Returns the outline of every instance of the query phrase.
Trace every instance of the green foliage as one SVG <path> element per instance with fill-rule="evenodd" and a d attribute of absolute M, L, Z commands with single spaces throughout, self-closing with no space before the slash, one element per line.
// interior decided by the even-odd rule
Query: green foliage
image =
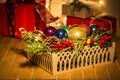
<path fill-rule="evenodd" d="M 86 8 L 90 13 L 90 8 L 85 4 L 81 2 L 77 1 L 79 0 L 75 0 L 69 5 L 72 6 L 73 6 L 73 16 L 75 11 L 79 11 L 83 8 Z"/>
<path fill-rule="evenodd" d="M 79 40 L 75 42 L 74 41 L 74 45 L 75 45 L 73 50 L 74 56 L 75 58 L 77 56 L 79 51 L 83 50 L 84 46 L 84 40 L 81 39 Z"/>
<path fill-rule="evenodd" d="M 26 46 L 26 51 L 29 52 L 40 54 L 42 54 L 44 52 L 50 52 L 51 51 L 49 47 L 45 45 L 40 42 L 36 41 L 32 42 L 31 44 L 31 42 L 27 43 Z"/>
<path fill-rule="evenodd" d="M 108 47 L 111 46 L 111 35 L 112 31 L 110 29 L 109 31 L 101 29 L 100 29 L 96 30 L 96 31 L 85 38 L 77 40 L 76 42 L 76 40 L 71 43 L 75 46 L 71 47 L 70 45 L 71 41 L 70 43 L 68 39 L 68 43 L 66 39 L 66 43 L 64 40 L 64 44 L 63 43 L 59 43 L 56 45 L 52 46 L 52 48 L 49 46 L 53 44 L 47 45 L 47 43 L 44 43 L 47 41 L 44 41 L 46 39 L 48 38 L 43 38 L 44 37 L 40 34 L 42 33 L 35 34 L 35 32 L 30 32 L 24 31 L 22 37 L 23 35 L 23 39 L 26 43 L 26 47 L 25 50 L 29 53 L 37 54 L 41 54 L 49 52 L 59 53 L 69 51 L 73 51 L 75 57 L 77 56 L 79 51 L 83 50 L 86 46 L 90 47 L 95 46 L 100 46 L 104 48 L 104 47 Z M 61 50 L 54 50 L 56 48 L 64 48 Z M 65 47 L 62 45 L 66 44 L 68 47 Z M 51 42 L 51 40 L 49 37 L 48 40 L 49 38 Z M 42 42 L 41 39 L 43 40 Z M 53 47 L 54 49 L 52 49 Z M 68 45 L 69 43 L 69 46 Z M 58 47 L 55 47 L 56 46 Z"/>
<path fill-rule="evenodd" d="M 49 46 L 46 45 L 39 41 L 34 37 L 32 36 L 32 32 L 27 32 L 26 35 L 28 37 L 24 38 L 24 39 L 26 43 L 26 49 L 24 49 L 28 52 L 35 54 L 41 54 L 45 52 L 51 52 L 51 48 L 50 50 Z"/>

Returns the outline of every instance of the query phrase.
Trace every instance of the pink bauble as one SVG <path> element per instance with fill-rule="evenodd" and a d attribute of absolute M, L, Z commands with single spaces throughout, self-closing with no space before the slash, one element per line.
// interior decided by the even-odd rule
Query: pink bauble
<path fill-rule="evenodd" d="M 80 28 L 86 31 L 87 35 L 91 34 L 90 33 L 90 29 L 88 25 L 82 23 L 82 24 L 79 25 Z"/>
<path fill-rule="evenodd" d="M 53 36 L 56 30 L 54 27 L 50 26 L 46 28 L 45 27 L 44 34 L 47 36 Z"/>

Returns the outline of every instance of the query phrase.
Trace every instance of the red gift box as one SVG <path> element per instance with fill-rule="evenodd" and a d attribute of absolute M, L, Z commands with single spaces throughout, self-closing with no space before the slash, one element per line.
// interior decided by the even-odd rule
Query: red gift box
<path fill-rule="evenodd" d="M 87 25 L 90 26 L 92 24 L 96 24 L 100 27 L 102 27 L 100 28 L 104 27 L 108 30 L 112 29 L 113 33 L 116 33 L 116 19 L 114 18 L 108 18 L 102 17 L 102 19 L 95 19 L 87 18 L 85 19 L 79 18 L 68 16 L 67 17 L 66 25 L 69 25 L 67 26 L 71 25 L 78 24 L 82 23 Z"/>
<path fill-rule="evenodd" d="M 22 27 L 26 29 L 28 31 L 34 31 L 36 29 L 42 30 L 43 31 L 46 25 L 44 21 L 38 16 L 36 16 L 35 9 L 36 4 L 18 4 L 15 10 L 16 11 L 15 22 L 16 20 L 15 24 L 16 22 L 15 29 L 16 27 L 15 31 L 16 29 L 16 35 L 15 33 L 16 37 L 21 38 L 20 31 L 19 33 L 19 28 Z M 45 3 L 45 2 L 46 1 L 42 2 Z"/>
<path fill-rule="evenodd" d="M 14 27 L 14 31 L 15 37 L 20 38 L 21 38 L 21 34 L 20 33 L 19 28 L 23 27 L 24 28 L 28 31 L 34 31 L 36 26 L 36 22 L 37 23 L 41 24 L 37 26 L 38 28 L 36 29 L 42 30 L 44 29 L 46 25 L 44 21 L 43 22 L 41 18 L 40 17 L 38 21 L 36 18 L 35 8 L 35 4 L 27 3 L 17 3 L 14 7 L 15 14 L 13 15 L 14 17 L 12 19 L 12 23 Z M 11 25 L 7 25 L 7 16 L 5 8 L 5 3 L 1 3 L 3 4 L 0 4 L 0 11 L 1 9 L 0 14 L 0 25 L 1 35 L 4 36 L 9 36 L 11 33 L 8 31 L 12 29 L 9 29 L 9 26 Z M 46 2 L 45 0 L 41 0 L 44 5 Z"/>
<path fill-rule="evenodd" d="M 8 31 L 6 17 L 7 19 L 5 8 L 5 3 L 1 3 L 0 6 L 0 26 L 1 30 L 0 28 L 1 32 L 1 35 L 4 36 L 8 36 Z"/>
<path fill-rule="evenodd" d="M 15 36 L 19 38 L 21 38 L 20 31 L 19 33 L 19 28 L 23 27 L 24 28 L 28 31 L 34 31 L 35 21 L 34 7 L 34 5 L 32 4 L 26 4 L 21 3 L 17 4 L 17 7 L 15 9 L 15 27 L 14 25 L 15 29 Z"/>

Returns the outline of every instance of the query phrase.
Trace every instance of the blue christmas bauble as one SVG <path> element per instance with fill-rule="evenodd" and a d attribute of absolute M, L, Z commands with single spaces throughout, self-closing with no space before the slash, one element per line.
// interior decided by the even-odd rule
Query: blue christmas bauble
<path fill-rule="evenodd" d="M 63 37 L 68 37 L 68 36 L 67 32 L 63 29 L 59 29 L 55 31 L 54 35 L 60 39 L 65 38 Z"/>

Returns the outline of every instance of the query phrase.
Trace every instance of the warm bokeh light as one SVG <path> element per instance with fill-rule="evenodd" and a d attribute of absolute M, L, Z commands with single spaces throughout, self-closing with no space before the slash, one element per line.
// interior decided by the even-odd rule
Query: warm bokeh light
<path fill-rule="evenodd" d="M 49 7 L 50 9 L 50 4 L 49 0 L 46 0 L 46 4 L 45 7 L 49 10 L 50 10 Z"/>
<path fill-rule="evenodd" d="M 63 19 L 63 24 L 66 25 L 67 18 L 66 15 Z"/>
<path fill-rule="evenodd" d="M 99 0 L 99 4 L 103 5 L 104 3 L 104 1 L 103 0 Z"/>

